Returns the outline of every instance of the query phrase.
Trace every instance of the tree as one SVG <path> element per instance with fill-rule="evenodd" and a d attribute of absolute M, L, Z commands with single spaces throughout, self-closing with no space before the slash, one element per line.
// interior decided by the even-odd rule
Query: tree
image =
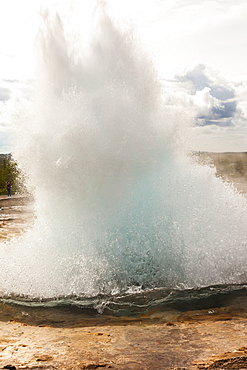
<path fill-rule="evenodd" d="M 26 192 L 25 181 L 24 175 L 22 171 L 19 169 L 18 164 L 14 161 L 12 160 L 11 156 L 8 156 L 6 160 L 4 157 L 2 169 L 0 169 L 0 195 L 8 194 L 7 193 L 6 185 L 7 181 L 10 181 L 12 185 L 12 194 Z"/>

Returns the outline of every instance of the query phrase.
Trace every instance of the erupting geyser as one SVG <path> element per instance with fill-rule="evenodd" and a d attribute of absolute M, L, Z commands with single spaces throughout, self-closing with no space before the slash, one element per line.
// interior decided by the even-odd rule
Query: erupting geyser
<path fill-rule="evenodd" d="M 152 65 L 133 40 L 130 33 L 121 31 L 104 11 L 104 7 L 99 4 L 88 46 L 78 49 L 68 37 L 58 16 L 51 19 L 48 14 L 44 14 L 44 25 L 37 38 L 39 61 L 37 89 L 31 101 L 18 107 L 17 140 L 13 155 L 27 174 L 31 185 L 35 187 L 37 218 L 35 225 L 16 241 L 1 245 L 1 275 L 0 292 L 2 296 L 13 294 L 41 298 L 63 297 L 68 295 L 89 296 L 122 292 L 138 287 L 142 289 L 162 287 L 175 288 L 191 288 L 217 284 L 240 283 L 246 282 L 246 264 L 247 218 L 246 199 L 215 176 L 214 169 L 193 163 L 185 156 L 179 136 L 180 126 L 184 125 L 182 115 L 169 113 L 164 107 L 160 85 Z"/>

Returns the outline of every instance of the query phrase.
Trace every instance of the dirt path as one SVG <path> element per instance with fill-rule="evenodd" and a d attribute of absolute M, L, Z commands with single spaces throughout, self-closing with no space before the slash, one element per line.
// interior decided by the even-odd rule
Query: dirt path
<path fill-rule="evenodd" d="M 17 237 L 29 227 L 31 226 L 34 221 L 34 212 L 32 200 L 30 197 L 24 196 L 15 195 L 10 198 L 6 196 L 0 196 L 0 240 L 9 241 L 13 237 Z"/>

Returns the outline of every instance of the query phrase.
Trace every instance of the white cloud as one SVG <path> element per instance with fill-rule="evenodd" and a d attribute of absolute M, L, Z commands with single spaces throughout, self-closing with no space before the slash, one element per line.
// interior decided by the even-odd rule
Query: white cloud
<path fill-rule="evenodd" d="M 9 99 L 11 95 L 11 90 L 8 88 L 4 87 L 0 87 L 0 101 L 4 102 L 5 101 L 9 100 Z"/>
<path fill-rule="evenodd" d="M 194 116 L 194 126 L 192 130 L 191 143 L 191 149 L 196 150 L 223 151 L 246 151 L 247 119 L 247 75 L 236 81 L 230 81 L 225 78 L 217 71 L 202 63 L 197 63 L 184 69 L 171 80 L 163 81 L 164 100 L 167 105 L 173 105 L 178 106 L 183 110 L 189 111 Z"/>
<path fill-rule="evenodd" d="M 238 100 L 238 108 L 240 109 L 242 117 L 246 120 L 247 120 L 247 76 L 244 76 L 242 81 L 238 82 L 235 87 Z"/>
<path fill-rule="evenodd" d="M 188 94 L 193 104 L 195 110 L 195 114 L 197 119 L 196 124 L 201 126 L 204 125 L 213 125 L 226 126 L 233 125 L 232 117 L 233 119 L 237 112 L 237 102 L 236 93 L 234 85 L 224 78 L 216 71 L 202 63 L 199 63 L 183 70 L 181 73 L 175 76 L 176 84 L 178 89 L 182 88 L 184 92 Z"/>
<path fill-rule="evenodd" d="M 197 109 L 197 117 L 201 118 L 208 117 L 214 117 L 214 114 L 213 109 L 221 109 L 222 105 L 220 101 L 212 96 L 210 93 L 212 89 L 208 87 L 204 87 L 204 89 L 200 91 L 196 91 L 195 95 L 192 98 L 194 104 Z"/>

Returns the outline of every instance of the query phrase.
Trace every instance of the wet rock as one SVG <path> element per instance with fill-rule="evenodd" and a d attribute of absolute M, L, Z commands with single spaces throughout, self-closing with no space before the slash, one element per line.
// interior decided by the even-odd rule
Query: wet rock
<path fill-rule="evenodd" d="M 200 365 L 198 365 L 198 369 L 203 370 L 225 369 L 238 370 L 247 368 L 247 356 L 239 356 L 241 357 L 237 357 L 224 359 L 214 361 L 214 363 L 208 366 Z"/>
<path fill-rule="evenodd" d="M 41 355 L 35 358 L 37 362 L 44 362 L 53 360 L 53 357 L 49 355 Z"/>
<path fill-rule="evenodd" d="M 106 368 L 108 366 L 105 364 L 88 364 L 86 365 L 85 365 L 81 368 L 84 370 L 93 370 L 102 368 Z"/>

